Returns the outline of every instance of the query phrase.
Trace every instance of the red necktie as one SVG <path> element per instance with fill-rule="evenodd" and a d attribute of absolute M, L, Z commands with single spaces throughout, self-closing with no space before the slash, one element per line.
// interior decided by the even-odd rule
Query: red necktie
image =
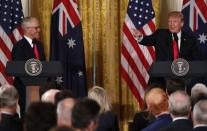
<path fill-rule="evenodd" d="M 36 58 L 39 59 L 39 54 L 38 49 L 36 44 L 33 44 L 33 50 Z"/>
<path fill-rule="evenodd" d="M 178 38 L 176 33 L 173 33 L 174 40 L 172 41 L 173 47 L 173 52 L 174 60 L 178 58 L 179 53 L 178 48 Z"/>

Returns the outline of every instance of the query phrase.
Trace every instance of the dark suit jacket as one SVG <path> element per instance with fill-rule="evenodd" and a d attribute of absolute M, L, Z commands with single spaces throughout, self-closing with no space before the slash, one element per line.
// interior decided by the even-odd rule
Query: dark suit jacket
<path fill-rule="evenodd" d="M 170 114 L 164 114 L 162 115 L 161 115 L 155 119 L 156 120 L 151 123 L 153 124 L 151 124 L 142 130 L 143 131 L 157 131 L 161 128 L 165 126 L 170 124 L 172 122 L 172 118 L 171 118 Z"/>
<path fill-rule="evenodd" d="M 129 131 L 139 131 L 144 128 L 151 124 L 154 120 L 155 119 L 153 115 L 152 115 L 147 111 L 146 110 L 136 113 L 133 119 L 133 122 L 129 124 Z"/>
<path fill-rule="evenodd" d="M 33 50 L 28 41 L 24 38 L 22 39 L 15 44 L 12 51 L 12 59 L 15 60 L 20 60 L 25 61 L 31 58 L 35 58 L 35 56 Z M 44 52 L 43 45 L 42 43 L 37 43 L 37 47 L 39 52 L 40 58 L 41 61 L 45 61 L 45 56 Z"/>
<path fill-rule="evenodd" d="M 160 129 L 160 131 L 192 131 L 193 130 L 193 126 L 192 121 L 185 119 L 178 119 L 180 120 L 176 120 L 172 122 L 167 126 Z"/>
<path fill-rule="evenodd" d="M 156 60 L 159 61 L 173 61 L 173 54 L 172 37 L 172 33 L 167 29 L 159 29 L 151 35 L 149 36 L 145 36 L 141 42 L 140 43 L 140 44 L 148 46 L 154 46 L 155 48 L 156 56 Z M 192 36 L 191 36 L 184 32 L 181 32 L 181 44 L 179 54 L 179 58 L 183 58 L 187 60 L 188 61 L 196 60 L 200 59 L 201 56 L 198 50 L 198 48 L 196 44 L 196 39 Z"/>
<path fill-rule="evenodd" d="M 97 131 L 119 131 L 119 128 L 117 116 L 116 116 L 113 112 L 109 111 L 107 112 L 106 112 L 100 115 L 98 126 L 96 130 Z"/>
<path fill-rule="evenodd" d="M 194 131 L 207 131 L 207 126 L 200 126 L 202 127 L 197 127 L 192 130 Z"/>
<path fill-rule="evenodd" d="M 22 123 L 18 117 L 18 115 L 11 115 L 2 113 L 1 116 L 0 127 L 1 131 L 23 131 L 23 127 Z"/>
<path fill-rule="evenodd" d="M 34 55 L 33 49 L 27 40 L 23 37 L 23 39 L 22 39 L 15 44 L 12 51 L 12 60 L 15 61 L 25 61 L 31 58 L 35 58 L 35 53 Z M 26 100 L 26 91 L 25 86 L 22 82 L 18 77 L 15 77 L 14 84 L 14 85 L 17 89 L 19 93 L 20 98 L 19 101 L 21 112 L 21 116 L 24 117 L 24 112 Z M 44 52 L 43 45 L 42 43 L 37 43 L 37 46 L 40 58 L 40 61 L 45 61 L 45 56 Z"/>

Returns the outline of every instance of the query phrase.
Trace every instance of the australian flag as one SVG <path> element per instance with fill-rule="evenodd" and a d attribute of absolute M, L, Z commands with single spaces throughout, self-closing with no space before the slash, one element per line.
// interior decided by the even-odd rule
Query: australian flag
<path fill-rule="evenodd" d="M 55 78 L 58 85 L 60 85 L 60 89 L 69 89 L 78 97 L 83 97 L 87 95 L 86 78 L 86 71 L 85 67 L 84 50 L 83 41 L 82 28 L 80 16 L 79 14 L 77 0 L 54 0 L 54 4 L 52 13 L 51 24 L 51 35 L 50 56 L 50 60 L 61 61 L 63 69 L 63 75 L 59 77 Z"/>
<path fill-rule="evenodd" d="M 202 58 L 205 60 L 207 60 L 207 5 L 205 2 L 205 0 L 183 0 L 183 5 L 182 12 L 184 15 L 184 20 L 185 22 L 184 27 L 183 29 L 188 32 L 191 32 L 197 39 L 197 43 L 202 55 Z"/>

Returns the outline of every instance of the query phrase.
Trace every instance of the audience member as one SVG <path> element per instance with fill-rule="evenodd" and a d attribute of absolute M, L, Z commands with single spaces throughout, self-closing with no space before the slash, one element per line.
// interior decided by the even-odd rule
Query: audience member
<path fill-rule="evenodd" d="M 200 101 L 196 103 L 193 109 L 193 117 L 194 131 L 207 131 L 207 100 L 200 100 Z"/>
<path fill-rule="evenodd" d="M 87 98 L 82 98 L 77 101 L 72 110 L 72 124 L 75 131 L 95 131 L 98 124 L 98 123 L 100 108 L 99 104 L 95 101 L 91 99 Z"/>
<path fill-rule="evenodd" d="M 25 131 L 47 131 L 54 126 L 56 126 L 57 120 L 56 109 L 54 104 L 50 103 L 38 102 L 34 102 L 33 104 L 32 102 L 28 109 L 26 113 L 25 122 Z"/>
<path fill-rule="evenodd" d="M 191 90 L 191 95 L 192 105 L 195 105 L 199 100 L 203 99 L 207 99 L 207 88 L 204 84 L 200 83 L 198 83 L 194 85 Z"/>
<path fill-rule="evenodd" d="M 71 91 L 68 89 L 64 89 L 60 90 L 60 92 L 57 92 L 55 96 L 55 105 L 56 105 L 62 100 L 66 98 L 71 98 L 75 99 L 75 97 L 72 92 L 73 91 Z"/>
<path fill-rule="evenodd" d="M 49 102 L 55 104 L 55 95 L 59 92 L 61 91 L 57 89 L 50 89 L 44 93 L 41 97 L 41 101 L 45 102 Z"/>
<path fill-rule="evenodd" d="M 173 93 L 169 96 L 169 110 L 172 117 L 173 118 L 173 122 L 172 122 L 167 126 L 160 130 L 163 131 L 188 131 L 192 130 L 192 126 L 193 128 L 192 122 L 189 118 L 191 111 L 191 101 L 189 96 L 186 92 L 182 91 L 177 91 Z"/>
<path fill-rule="evenodd" d="M 133 122 L 131 123 L 129 123 L 129 131 L 139 131 L 143 129 L 152 123 L 155 119 L 154 115 L 147 110 L 146 99 L 146 95 L 151 89 L 155 88 L 159 88 L 158 85 L 157 86 L 154 82 L 153 84 L 148 85 L 147 89 L 145 91 L 144 103 L 144 107 L 141 111 L 136 113 L 133 119 Z"/>
<path fill-rule="evenodd" d="M 98 126 L 96 130 L 97 131 L 119 131 L 119 128 L 117 116 L 111 111 L 111 104 L 109 100 L 108 96 L 106 92 L 103 88 L 98 86 L 94 86 L 90 91 L 89 89 L 88 97 L 96 101 L 100 106 L 101 107 L 99 121 Z"/>
<path fill-rule="evenodd" d="M 186 91 L 186 86 L 184 82 L 180 79 L 176 78 L 169 78 L 171 79 L 167 79 L 166 82 L 166 91 L 168 95 L 172 94 L 174 92 L 179 90 Z"/>
<path fill-rule="evenodd" d="M 23 129 L 22 123 L 16 111 L 17 111 L 18 102 L 19 96 L 18 91 L 13 86 L 9 85 L 4 85 L 0 87 L 0 106 L 1 116 L 0 127 L 0 131 L 22 131 Z"/>
<path fill-rule="evenodd" d="M 164 90 L 163 90 L 159 88 L 153 88 L 146 94 L 145 98 L 147 106 L 148 111 L 152 113 L 155 117 L 156 119 L 148 126 L 141 131 L 157 131 L 161 128 L 171 123 L 172 119 L 169 112 L 168 111 L 168 97 Z"/>
<path fill-rule="evenodd" d="M 57 108 L 57 109 L 58 125 L 61 126 L 73 127 L 72 126 L 72 122 L 71 118 L 72 116 L 71 112 L 72 114 L 72 109 L 75 103 L 75 99 L 71 98 L 66 98 L 62 100 L 58 103 Z"/>

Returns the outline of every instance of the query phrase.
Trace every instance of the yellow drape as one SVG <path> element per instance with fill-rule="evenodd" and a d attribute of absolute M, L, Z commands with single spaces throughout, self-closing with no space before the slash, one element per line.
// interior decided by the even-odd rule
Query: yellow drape
<path fill-rule="evenodd" d="M 120 61 L 121 32 L 122 24 L 124 20 L 128 3 L 128 0 L 79 0 L 79 8 L 82 19 L 84 41 L 85 53 L 86 64 L 87 72 L 88 88 L 91 88 L 93 84 L 93 70 L 94 66 L 93 62 L 93 56 L 95 53 L 96 73 L 96 85 L 102 86 L 106 89 L 108 94 L 111 99 L 113 105 L 113 109 L 119 117 L 120 130 L 127 131 L 127 124 L 128 120 L 132 119 L 134 114 L 138 109 L 137 103 L 134 97 L 125 83 L 120 77 L 119 67 Z M 48 59 L 49 53 L 50 24 L 50 19 L 53 2 L 53 0 L 32 0 L 32 15 L 38 17 L 40 21 L 42 29 L 42 39 L 45 45 L 45 50 Z M 154 0 L 154 4 L 156 8 L 156 15 L 159 9 L 159 0 Z"/>

